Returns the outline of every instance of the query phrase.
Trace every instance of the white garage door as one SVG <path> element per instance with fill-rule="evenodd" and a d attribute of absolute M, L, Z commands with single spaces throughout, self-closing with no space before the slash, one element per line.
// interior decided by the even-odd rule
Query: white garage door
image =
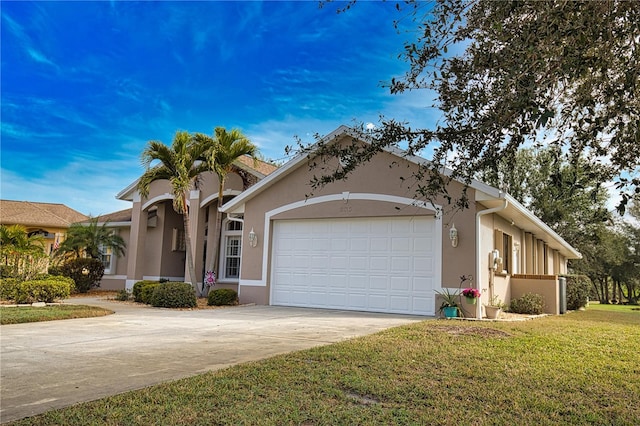
<path fill-rule="evenodd" d="M 440 247 L 435 235 L 435 219 L 431 217 L 405 217 L 401 218 L 385 218 L 286 220 L 274 222 L 271 286 L 271 305 L 297 306 L 428 315 L 434 315 L 434 289 L 438 283 L 435 252 Z"/>

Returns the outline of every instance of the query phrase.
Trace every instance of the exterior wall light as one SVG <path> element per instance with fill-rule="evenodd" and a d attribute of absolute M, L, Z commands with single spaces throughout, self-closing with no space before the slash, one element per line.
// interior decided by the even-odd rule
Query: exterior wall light
<path fill-rule="evenodd" d="M 455 224 L 453 224 L 449 232 L 449 237 L 451 241 L 452 247 L 454 247 L 454 248 L 458 246 L 458 231 L 455 227 Z"/>
<path fill-rule="evenodd" d="M 255 233 L 253 228 L 251 228 L 251 231 L 250 231 L 248 236 L 249 242 L 250 247 L 256 247 L 258 243 L 258 238 L 256 233 Z"/>

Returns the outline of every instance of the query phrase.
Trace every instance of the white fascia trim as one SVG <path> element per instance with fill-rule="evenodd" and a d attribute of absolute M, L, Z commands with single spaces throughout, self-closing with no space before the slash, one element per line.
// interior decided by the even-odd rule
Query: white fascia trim
<path fill-rule="evenodd" d="M 578 259 L 582 259 L 582 254 L 581 254 L 545 223 L 522 205 L 514 198 L 508 194 L 504 194 L 504 198 L 532 223 L 543 231 L 565 248 L 569 252 Z"/>
<path fill-rule="evenodd" d="M 100 226 L 105 226 L 105 224 L 107 228 L 109 228 L 130 227 L 132 222 L 130 221 L 125 221 L 121 222 L 98 222 L 97 225 Z M 84 226 L 88 226 L 88 223 L 87 225 Z"/>
<path fill-rule="evenodd" d="M 246 281 L 248 285 L 266 287 L 266 280 L 268 268 L 269 245 L 271 229 L 270 228 L 271 218 L 276 215 L 287 211 L 306 206 L 335 201 L 343 201 L 345 196 L 342 192 L 298 201 L 274 209 L 265 213 L 264 232 L 263 239 L 263 252 L 261 280 L 240 280 L 239 284 L 243 286 Z M 441 225 L 442 217 L 436 212 L 441 211 L 441 206 L 409 198 L 390 195 L 370 193 L 349 193 L 348 200 L 367 200 L 380 201 L 413 206 L 434 211 L 436 220 L 436 237 L 437 241 L 441 241 Z M 437 264 L 441 269 L 441 250 L 436 250 Z M 441 277 L 441 271 L 437 274 Z"/>
<path fill-rule="evenodd" d="M 173 200 L 174 198 L 172 194 L 168 193 L 163 193 L 165 194 L 160 195 L 148 200 L 142 206 L 141 210 L 144 211 L 148 208 L 154 204 L 159 201 L 166 200 Z M 187 199 L 187 205 L 188 203 L 189 199 L 188 201 Z"/>
<path fill-rule="evenodd" d="M 133 200 L 133 196 L 132 194 L 136 188 L 138 184 L 140 179 L 138 178 L 118 193 L 115 198 L 118 199 L 126 201 L 131 201 Z"/>
<path fill-rule="evenodd" d="M 218 194 L 216 191 L 216 193 L 209 196 L 204 199 L 200 202 L 200 208 L 204 207 L 212 201 L 218 199 Z M 232 189 L 228 189 L 223 192 L 223 197 L 229 195 L 234 195 L 236 196 L 242 193 L 242 191 Z"/>

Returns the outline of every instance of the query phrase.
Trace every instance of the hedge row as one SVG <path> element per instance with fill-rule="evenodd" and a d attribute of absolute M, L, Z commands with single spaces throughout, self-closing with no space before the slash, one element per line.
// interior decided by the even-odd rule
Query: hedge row
<path fill-rule="evenodd" d="M 39 302 L 51 303 L 57 300 L 68 298 L 75 286 L 73 279 L 61 276 L 49 276 L 38 279 L 19 282 L 19 280 L 10 278 L 0 279 L 0 298 L 20 304 Z"/>
<path fill-rule="evenodd" d="M 190 284 L 182 282 L 163 282 L 144 280 L 134 284 L 132 291 L 134 301 L 141 303 L 150 304 L 155 307 L 178 308 L 188 308 L 195 307 L 197 303 L 195 291 Z"/>

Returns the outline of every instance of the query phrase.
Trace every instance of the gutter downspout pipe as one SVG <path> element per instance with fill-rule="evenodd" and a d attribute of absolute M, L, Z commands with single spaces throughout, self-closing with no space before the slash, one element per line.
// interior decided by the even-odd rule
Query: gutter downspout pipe
<path fill-rule="evenodd" d="M 481 217 L 485 215 L 494 213 L 506 209 L 508 205 L 508 200 L 504 197 L 504 193 L 500 190 L 499 197 L 503 202 L 502 206 L 500 206 L 488 209 L 482 210 L 476 213 L 476 276 L 476 284 L 479 291 L 482 292 L 481 281 L 481 241 Z M 482 297 L 476 307 L 476 319 L 482 319 Z"/>

